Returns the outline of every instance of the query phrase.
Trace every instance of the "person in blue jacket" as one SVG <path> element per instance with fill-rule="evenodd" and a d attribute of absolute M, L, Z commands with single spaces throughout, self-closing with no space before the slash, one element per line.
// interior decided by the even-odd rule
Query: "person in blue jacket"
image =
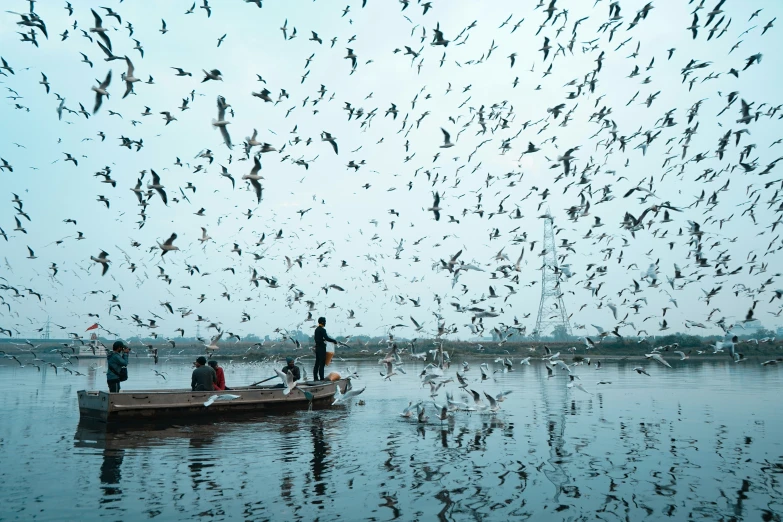
<path fill-rule="evenodd" d="M 129 352 L 129 348 L 123 344 L 123 342 L 118 340 L 113 345 L 113 349 L 107 356 L 107 384 L 111 393 L 116 393 L 120 391 L 120 372 L 122 367 L 126 367 L 128 363 Z"/>

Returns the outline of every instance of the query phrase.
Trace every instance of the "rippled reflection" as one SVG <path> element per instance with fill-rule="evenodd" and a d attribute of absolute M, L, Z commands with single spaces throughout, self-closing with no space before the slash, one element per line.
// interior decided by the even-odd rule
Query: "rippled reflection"
<path fill-rule="evenodd" d="M 79 421 L 74 392 L 96 378 L 30 374 L 12 366 L 0 366 L 0 406 L 16 413 L 0 426 L 0 471 L 5 484 L 0 493 L 0 520 L 123 519 L 180 520 L 190 518 L 237 520 L 644 520 L 780 520 L 783 461 L 780 438 L 783 420 L 768 411 L 782 383 L 780 372 L 706 361 L 641 379 L 626 364 L 605 363 L 599 378 L 615 384 L 597 387 L 594 369 L 578 368 L 588 393 L 568 388 L 565 376 L 548 379 L 543 369 L 532 365 L 483 383 L 470 375 L 471 386 L 482 392 L 512 391 L 496 415 L 461 412 L 442 422 L 414 376 L 421 365 L 409 362 L 409 374 L 387 383 L 377 379 L 374 365 L 360 364 L 366 405 L 253 417 L 202 424 L 166 424 L 112 427 Z M 427 400 L 427 422 L 401 418 L 399 413 L 410 401 Z M 233 383 L 257 380 L 259 369 L 225 365 Z M 161 386 L 140 362 L 135 368 L 133 388 Z M 189 367 L 167 367 L 172 386 L 188 379 Z M 51 476 L 58 469 L 69 469 L 68 487 Z M 458 401 L 462 392 L 451 387 Z"/>

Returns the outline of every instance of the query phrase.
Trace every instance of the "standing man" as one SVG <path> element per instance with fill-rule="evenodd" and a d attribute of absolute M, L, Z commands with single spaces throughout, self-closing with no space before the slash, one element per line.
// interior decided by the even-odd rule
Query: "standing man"
<path fill-rule="evenodd" d="M 129 354 L 129 348 L 122 343 L 124 342 L 117 340 L 113 345 L 112 351 L 107 356 L 107 382 L 110 393 L 118 393 L 120 390 L 120 375 L 122 367 L 127 367 Z"/>
<path fill-rule="evenodd" d="M 326 361 L 326 341 L 337 344 L 337 341 L 329 337 L 325 329 L 326 319 L 323 317 L 318 317 L 318 325 L 314 332 L 315 348 L 315 364 L 313 372 L 313 379 L 323 381 Z"/>
<path fill-rule="evenodd" d="M 200 356 L 194 363 L 195 367 L 192 373 L 192 380 L 191 385 L 192 391 L 213 391 L 215 383 L 217 385 L 217 375 L 214 369 L 207 365 L 207 360 L 204 356 Z"/>

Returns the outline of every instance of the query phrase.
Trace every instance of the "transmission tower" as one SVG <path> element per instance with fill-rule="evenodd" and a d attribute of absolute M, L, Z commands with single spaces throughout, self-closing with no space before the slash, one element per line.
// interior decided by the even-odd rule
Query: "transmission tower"
<path fill-rule="evenodd" d="M 548 209 L 544 221 L 544 229 L 543 246 L 544 250 L 541 285 L 541 297 L 535 329 L 533 333 L 535 338 L 539 339 L 544 336 L 551 334 L 555 329 L 562 330 L 570 337 L 572 333 L 566 309 L 562 298 L 563 294 L 560 287 L 562 272 L 558 264 L 553 227 L 553 220 Z"/>
<path fill-rule="evenodd" d="M 49 340 L 50 338 L 50 317 L 47 317 L 47 319 L 44 325 L 43 338 L 44 339 Z"/>

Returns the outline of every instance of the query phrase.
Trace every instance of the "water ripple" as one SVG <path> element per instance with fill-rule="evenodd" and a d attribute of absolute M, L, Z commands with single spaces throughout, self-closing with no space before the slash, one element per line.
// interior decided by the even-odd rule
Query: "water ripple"
<path fill-rule="evenodd" d="M 527 520 L 755 519 L 776 520 L 780 518 L 783 420 L 767 411 L 782 383 L 781 374 L 745 367 L 742 373 L 722 363 L 700 363 L 642 380 L 625 364 L 604 364 L 601 377 L 613 385 L 591 386 L 590 370 L 579 369 L 590 395 L 567 389 L 565 378 L 547 379 L 535 366 L 498 377 L 498 382 L 474 383 L 483 392 L 513 391 L 497 415 L 460 414 L 442 423 L 433 416 L 424 424 L 397 415 L 411 401 L 430 400 L 415 378 L 417 364 L 410 364 L 409 374 L 391 383 L 378 380 L 373 366 L 362 363 L 358 365 L 367 386 L 362 407 L 355 403 L 332 409 L 195 425 L 144 426 L 140 429 L 110 430 L 79 422 L 74 391 L 88 385 L 90 377 L 38 376 L 0 365 L 0 406 L 16 414 L 0 426 L 1 519 L 6 520 L 60 520 L 66 518 L 175 520 L 208 517 L 215 520 L 326 519 L 406 520 L 423 519 L 456 520 L 514 519 Z M 132 375 L 134 389 L 162 385 L 140 362 Z M 251 382 L 259 370 L 235 367 L 230 375 L 235 382 Z M 171 388 L 187 380 L 188 368 L 170 367 Z M 71 469 L 67 487 L 52 478 L 52 469 Z"/>

